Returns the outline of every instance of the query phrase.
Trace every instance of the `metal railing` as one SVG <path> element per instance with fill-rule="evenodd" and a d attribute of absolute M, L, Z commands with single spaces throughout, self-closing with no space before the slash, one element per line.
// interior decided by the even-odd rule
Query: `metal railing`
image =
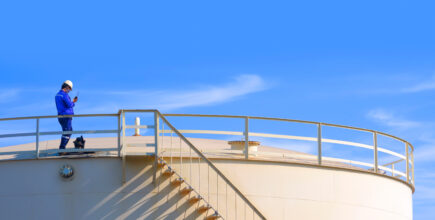
<path fill-rule="evenodd" d="M 245 141 L 244 158 L 249 159 L 250 155 L 248 143 L 251 137 L 258 137 L 273 138 L 295 140 L 317 142 L 317 165 L 324 165 L 323 161 L 346 163 L 368 167 L 374 173 L 382 173 L 381 171 L 391 172 L 391 176 L 401 179 L 402 177 L 406 183 L 410 184 L 413 189 L 415 185 L 414 176 L 414 147 L 407 141 L 392 135 L 373 130 L 348 126 L 310 121 L 276 118 L 228 115 L 212 115 L 190 114 L 164 114 L 168 117 L 188 117 L 211 118 L 234 118 L 243 120 L 244 131 L 228 131 L 206 130 L 186 130 L 180 129 L 179 131 L 184 134 L 202 134 L 225 135 L 236 135 L 243 136 Z M 277 134 L 250 132 L 249 124 L 253 120 L 288 122 L 313 125 L 317 126 L 317 133 L 312 136 L 301 136 Z M 372 150 L 373 156 L 373 163 L 369 163 L 339 158 L 325 157 L 322 153 L 322 143 L 327 143 L 351 146 Z M 321 130 L 327 127 L 332 127 L 368 133 L 372 134 L 373 138 L 373 145 L 355 142 L 323 138 Z M 405 151 L 404 155 L 385 148 L 378 146 L 378 136 L 390 138 L 401 142 Z M 380 165 L 378 155 L 379 151 L 399 159 L 385 164 Z M 404 161 L 406 169 L 402 172 L 397 169 L 396 165 Z"/>
<path fill-rule="evenodd" d="M 10 118 L 4 118 L 0 121 L 35 120 L 35 132 L 25 133 L 1 134 L 0 138 L 35 136 L 35 143 L 34 158 L 40 158 L 40 137 L 46 135 L 77 134 L 116 134 L 117 138 L 116 148 L 93 149 L 67 149 L 63 150 L 53 149 L 52 152 L 91 151 L 117 151 L 116 156 L 124 158 L 127 154 L 126 129 L 132 129 L 145 128 L 154 130 L 154 144 L 147 144 L 154 147 L 155 164 L 154 183 L 156 179 L 157 164 L 160 159 L 166 160 L 170 168 L 175 170 L 194 190 L 215 213 L 224 218 L 240 219 L 248 217 L 266 219 L 261 213 L 202 152 L 187 139 L 183 134 L 238 135 L 244 137 L 245 144 L 243 154 L 243 158 L 248 160 L 252 157 L 249 151 L 249 140 L 253 137 L 273 138 L 304 141 L 317 143 L 317 154 L 313 155 L 318 166 L 330 166 L 327 162 L 349 163 L 370 168 L 366 172 L 372 172 L 381 175 L 381 171 L 390 172 L 392 177 L 400 179 L 408 184 L 414 189 L 414 147 L 403 139 L 381 132 L 368 129 L 318 122 L 276 118 L 226 115 L 171 114 L 163 115 L 157 110 L 121 110 L 116 114 L 91 114 L 67 116 L 45 116 Z M 86 130 L 64 132 L 60 131 L 40 132 L 40 123 L 41 119 L 60 118 L 63 117 L 117 117 L 117 129 L 109 130 Z M 243 131 L 196 130 L 177 130 L 165 117 L 189 117 L 212 118 L 233 118 L 242 119 Z M 291 134 L 258 133 L 250 131 L 250 124 L 253 120 L 291 122 L 296 123 L 314 125 L 317 132 L 311 136 L 298 136 Z M 369 163 L 339 158 L 326 157 L 322 151 L 325 143 L 343 145 L 372 150 L 373 162 Z M 374 142 L 370 144 L 324 138 L 321 131 L 328 127 L 342 128 L 371 134 Z M 152 113 L 154 117 L 152 125 L 126 125 L 125 113 Z M 377 137 L 381 136 L 400 141 L 403 145 L 406 154 L 401 154 L 380 145 Z M 398 158 L 391 162 L 379 165 L 379 152 Z M 398 169 L 399 164 L 405 162 L 405 171 Z M 245 205 L 241 207 L 240 202 Z"/>
<path fill-rule="evenodd" d="M 90 130 L 68 131 L 58 131 L 40 132 L 40 121 L 43 119 L 66 118 L 94 117 L 118 117 L 118 122 L 120 119 L 118 114 L 84 114 L 80 115 L 64 115 L 42 116 L 21 117 L 11 118 L 0 118 L 0 122 L 8 121 L 35 120 L 35 132 L 25 133 L 1 134 L 0 137 L 1 138 L 22 137 L 35 136 L 35 149 L 34 154 L 35 158 L 40 158 L 40 137 L 43 136 L 52 135 L 75 134 L 118 134 L 118 141 L 120 138 L 120 128 L 113 130 Z M 44 152 L 53 153 L 75 152 L 92 151 L 97 150 L 97 149 L 52 149 Z M 121 149 L 121 145 L 118 145 L 118 148 L 114 148 L 98 149 L 99 151 L 112 151 Z M 6 152 L 10 154 L 21 152 Z"/>

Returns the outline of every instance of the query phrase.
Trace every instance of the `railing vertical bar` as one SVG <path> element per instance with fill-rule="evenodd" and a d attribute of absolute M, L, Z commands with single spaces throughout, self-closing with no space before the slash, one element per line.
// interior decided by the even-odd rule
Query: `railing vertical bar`
<path fill-rule="evenodd" d="M 118 123 L 118 131 L 117 135 L 118 149 L 118 157 L 122 156 L 121 155 L 121 113 L 120 113 L 117 118 L 118 120 L 117 119 Z"/>
<path fill-rule="evenodd" d="M 122 109 L 121 113 L 122 115 L 122 144 L 121 148 L 122 160 L 122 171 L 123 169 L 122 176 L 122 183 L 124 184 L 126 181 L 126 153 L 125 134 L 126 128 L 125 113 Z"/>
<path fill-rule="evenodd" d="M 409 172 L 409 147 L 408 143 L 405 143 L 406 157 L 406 182 L 409 183 L 409 175 L 410 177 Z"/>
<path fill-rule="evenodd" d="M 225 218 L 229 217 L 228 216 L 228 184 L 225 184 L 225 206 L 226 206 L 225 210 L 226 210 L 225 214 Z"/>
<path fill-rule="evenodd" d="M 207 192 L 208 196 L 207 194 L 207 199 L 209 203 L 211 202 L 210 199 L 210 167 L 208 164 L 207 176 L 208 174 L 208 183 L 207 187 L 208 193 Z"/>
<path fill-rule="evenodd" d="M 39 120 L 41 119 L 37 118 L 36 121 L 36 158 L 39 159 L 39 135 L 40 137 L 39 130 Z"/>
<path fill-rule="evenodd" d="M 318 143 L 318 164 L 321 165 L 322 163 L 322 138 L 321 123 L 320 123 L 317 125 L 318 129 L 318 133 L 317 131 L 318 135 L 317 135 L 318 137 L 317 141 Z"/>
<path fill-rule="evenodd" d="M 249 157 L 249 117 L 245 117 L 245 133 L 244 131 L 245 139 L 245 159 L 248 159 Z"/>
<path fill-rule="evenodd" d="M 374 148 L 373 150 L 374 154 L 374 172 L 377 173 L 378 173 L 378 149 L 377 136 L 377 132 L 373 132 L 373 136 Z"/>
<path fill-rule="evenodd" d="M 159 132 L 160 134 L 159 127 L 160 129 L 159 122 L 159 116 L 156 111 L 155 113 L 154 111 L 154 121 L 155 145 L 155 154 L 154 169 L 153 178 L 153 182 L 155 185 L 156 187 L 156 179 L 158 162 L 159 154 Z"/>
<path fill-rule="evenodd" d="M 161 139 L 160 146 L 161 146 L 161 150 L 162 152 L 160 153 L 163 153 L 164 145 L 164 134 L 165 136 L 164 128 L 164 124 L 162 121 Z"/>
<path fill-rule="evenodd" d="M 392 168 L 392 175 L 394 178 L 395 165 L 396 164 L 391 164 Z"/>
<path fill-rule="evenodd" d="M 199 176 L 198 181 L 199 187 L 198 192 L 201 193 L 201 166 L 200 157 L 198 157 L 198 172 Z"/>
<path fill-rule="evenodd" d="M 183 170 L 182 165 L 183 167 L 183 162 L 182 158 L 183 160 L 182 153 L 182 140 L 180 136 L 179 138 L 179 147 L 180 155 L 179 153 L 180 157 L 179 159 L 180 169 L 180 174 L 182 177 Z"/>
<path fill-rule="evenodd" d="M 234 190 L 235 198 L 234 196 L 235 200 L 235 220 L 237 220 L 237 194 Z"/>
<path fill-rule="evenodd" d="M 415 186 L 414 171 L 414 165 L 415 167 L 414 158 L 414 152 L 412 149 L 411 154 L 412 168 L 412 183 L 410 183 L 414 186 Z"/>
<path fill-rule="evenodd" d="M 193 149 L 189 148 L 190 165 L 189 169 L 190 183 L 191 181 L 193 185 L 192 176 L 192 150 Z"/>
<path fill-rule="evenodd" d="M 170 161 L 171 167 L 172 169 L 173 162 L 173 158 L 172 154 L 173 150 L 173 132 L 171 128 L 170 146 Z"/>
<path fill-rule="evenodd" d="M 216 192 L 216 196 L 217 210 L 219 210 L 219 177 L 217 172 L 216 175 L 216 184 L 217 182 L 216 189 L 217 189 Z"/>
<path fill-rule="evenodd" d="M 126 149 L 125 142 L 126 128 L 125 113 L 126 112 L 122 111 L 122 137 L 121 141 L 122 140 L 121 152 L 124 157 L 125 155 L 125 147 Z"/>

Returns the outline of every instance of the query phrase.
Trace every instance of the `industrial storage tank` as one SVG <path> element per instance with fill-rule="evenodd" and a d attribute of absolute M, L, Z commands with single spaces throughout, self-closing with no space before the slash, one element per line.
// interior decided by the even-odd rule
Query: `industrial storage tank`
<path fill-rule="evenodd" d="M 373 130 L 324 123 L 275 118 L 217 115 L 162 114 L 156 110 L 121 110 L 115 114 L 75 115 L 85 121 L 82 126 L 91 128 L 68 133 L 85 135 L 86 149 L 74 149 L 73 143 L 69 143 L 66 150 L 57 149 L 60 140 L 42 140 L 44 136 L 57 135 L 69 132 L 45 131 L 41 121 L 55 119 L 60 116 L 46 116 L 0 119 L 0 123 L 23 121 L 37 122 L 35 132 L 21 133 L 6 132 L 0 135 L 1 139 L 32 137 L 36 142 L 0 147 L 0 171 L 2 178 L 0 185 L 0 219 L 407 219 L 412 219 L 412 195 L 414 191 L 414 150 L 411 144 L 397 137 Z M 94 129 L 87 119 L 98 117 L 113 118 L 115 129 Z M 341 158 L 334 154 L 342 148 L 330 147 L 338 145 L 358 154 L 343 154 Z M 309 127 L 299 127 L 289 134 L 284 131 L 290 123 Z M 338 139 L 329 137 L 342 137 L 348 130 L 358 140 Z M 274 124 L 270 130 L 265 123 L 284 123 L 283 127 Z M 218 119 L 217 125 L 199 119 Z M 287 142 L 278 141 L 272 142 L 267 139 L 293 141 L 291 148 Z M 360 133 L 370 136 L 370 140 L 360 137 Z M 346 130 L 332 133 L 329 128 Z M 370 161 L 363 161 L 367 153 Z M 309 135 L 300 135 L 303 129 Z M 311 150 L 305 150 L 308 142 Z M 99 137 L 87 137 L 91 135 L 102 135 Z M 238 126 L 231 124 L 235 119 Z M 203 129 L 208 126 L 216 129 Z M 362 153 L 354 149 L 362 149 Z"/>

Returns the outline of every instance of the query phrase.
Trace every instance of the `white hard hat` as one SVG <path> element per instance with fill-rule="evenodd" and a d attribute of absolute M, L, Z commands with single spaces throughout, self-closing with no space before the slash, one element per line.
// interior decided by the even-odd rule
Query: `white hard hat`
<path fill-rule="evenodd" d="M 72 91 L 73 87 L 73 83 L 69 80 L 67 80 L 63 83 L 66 84 L 71 88 Z"/>

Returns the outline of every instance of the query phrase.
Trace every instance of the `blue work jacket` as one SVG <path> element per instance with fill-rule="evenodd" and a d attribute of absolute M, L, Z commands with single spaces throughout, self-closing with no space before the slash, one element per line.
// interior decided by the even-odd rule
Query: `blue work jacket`
<path fill-rule="evenodd" d="M 73 107 L 75 106 L 75 103 L 71 101 L 71 100 L 68 94 L 62 90 L 61 90 L 56 94 L 55 99 L 56 105 L 58 113 L 58 115 L 74 115 Z"/>

